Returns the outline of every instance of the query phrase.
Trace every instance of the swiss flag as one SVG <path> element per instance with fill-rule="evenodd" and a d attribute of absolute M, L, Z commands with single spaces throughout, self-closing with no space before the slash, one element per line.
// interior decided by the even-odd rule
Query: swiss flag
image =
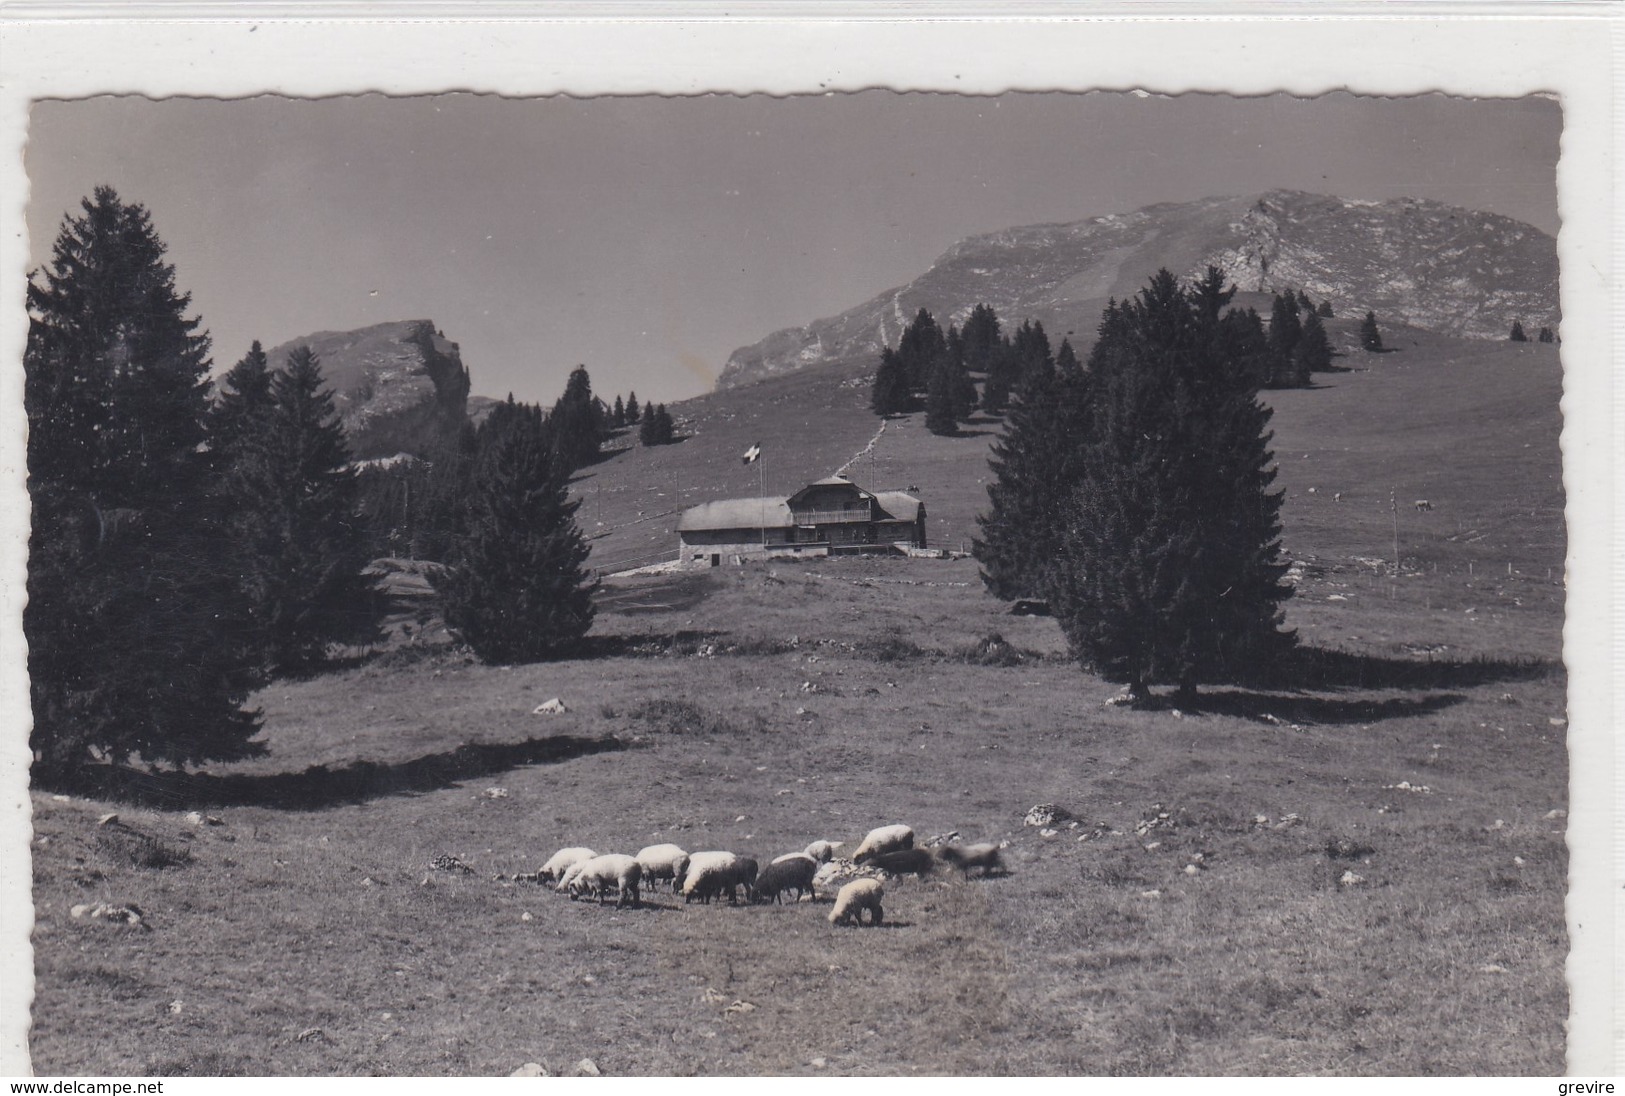
<path fill-rule="evenodd" d="M 754 443 L 743 455 L 743 463 L 747 464 L 755 462 L 759 457 L 761 453 L 759 443 Z"/>

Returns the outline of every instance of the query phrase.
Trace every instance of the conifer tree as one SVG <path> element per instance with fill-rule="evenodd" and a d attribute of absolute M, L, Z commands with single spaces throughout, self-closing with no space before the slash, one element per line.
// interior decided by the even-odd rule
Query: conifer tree
<path fill-rule="evenodd" d="M 1295 352 L 1302 333 L 1298 302 L 1290 290 L 1283 294 L 1277 294 L 1274 299 L 1268 335 L 1273 358 L 1271 385 L 1275 387 L 1299 387 L 1308 384 L 1308 377 L 1298 364 Z"/>
<path fill-rule="evenodd" d="M 254 340 L 247 354 L 222 377 L 218 397 L 210 411 L 208 421 L 211 448 L 219 454 L 228 454 L 241 443 L 245 435 L 257 429 L 264 421 L 273 403 L 271 391 L 272 375 L 266 355 L 258 340 Z"/>
<path fill-rule="evenodd" d="M 1384 349 L 1382 340 L 1374 312 L 1368 311 L 1359 330 L 1359 335 L 1363 349 L 1369 352 L 1380 352 Z"/>
<path fill-rule="evenodd" d="M 1040 321 L 1024 321 L 1013 336 L 1014 368 L 1013 388 L 1019 388 L 1029 375 L 1041 375 L 1053 369 L 1054 363 L 1049 340 Z"/>
<path fill-rule="evenodd" d="M 922 306 L 900 337 L 897 354 L 907 373 L 911 390 L 919 391 L 927 388 L 933 375 L 947 354 L 946 338 L 929 311 Z"/>
<path fill-rule="evenodd" d="M 964 359 L 967 370 L 972 373 L 987 375 L 1001 340 L 1000 322 L 994 310 L 988 304 L 982 303 L 975 306 L 967 319 L 961 332 L 964 345 Z"/>
<path fill-rule="evenodd" d="M 1316 313 L 1323 318 L 1333 318 L 1334 314 L 1330 299 L 1323 299 L 1319 305 Z"/>
<path fill-rule="evenodd" d="M 1333 354 L 1332 348 L 1320 316 L 1311 310 L 1304 317 L 1300 338 L 1294 353 L 1298 376 L 1307 384 L 1311 373 L 1327 371 L 1331 366 Z"/>
<path fill-rule="evenodd" d="M 1554 342 L 1555 338 L 1552 329 L 1546 325 L 1540 328 L 1538 335 L 1538 342 L 1550 344 Z"/>
<path fill-rule="evenodd" d="M 646 446 L 652 446 L 670 444 L 674 439 L 674 423 L 664 404 L 657 405 L 647 402 L 644 406 L 644 416 L 640 426 L 639 434 L 640 442 Z"/>
<path fill-rule="evenodd" d="M 1063 341 L 1052 369 L 1038 365 L 1026 378 L 1009 412 L 1005 433 L 993 443 L 989 464 L 993 477 L 988 487 L 989 509 L 978 518 L 979 535 L 972 547 L 985 586 L 996 598 L 1050 598 L 1052 571 L 1062 543 L 1062 514 L 1078 478 L 1079 458 L 1088 427 L 1088 408 L 1092 391 L 1092 375 L 1081 369 L 1069 341 Z"/>
<path fill-rule="evenodd" d="M 1290 595 L 1279 554 L 1281 492 L 1268 491 L 1274 477 L 1267 425 L 1271 412 L 1260 404 L 1249 365 L 1228 355 L 1226 329 L 1164 269 L 1135 299 L 1107 311 L 1089 370 L 1096 386 L 1059 559 L 1051 579 L 1052 605 L 1078 661 L 1143 698 L 1150 684 L 1173 683 L 1185 692 L 1204 682 L 1245 679 L 1280 656 L 1294 639 L 1281 629 L 1280 602 Z"/>
<path fill-rule="evenodd" d="M 549 432 L 555 447 L 555 459 L 572 471 L 597 459 L 603 431 L 600 403 L 593 397 L 589 375 L 585 367 L 579 365 L 570 373 L 564 392 L 555 404 L 549 416 L 551 423 Z"/>
<path fill-rule="evenodd" d="M 641 412 L 635 391 L 630 391 L 628 397 L 625 412 L 625 424 L 629 426 L 639 423 L 641 419 Z"/>
<path fill-rule="evenodd" d="M 1520 321 L 1514 319 L 1509 336 L 1509 341 L 1520 342 L 1527 342 L 1528 340 Z"/>
<path fill-rule="evenodd" d="M 23 363 L 31 514 L 26 605 L 23 612 L 34 723 L 30 738 L 40 780 L 67 776 L 97 759 L 183 765 L 256 755 L 257 714 L 243 707 L 258 679 L 235 634 L 243 614 L 213 484 L 215 462 L 205 447 L 210 339 L 199 327 L 144 206 L 124 202 L 107 186 L 81 202 L 82 215 L 65 217 L 48 264 L 27 283 L 29 325 Z"/>
<path fill-rule="evenodd" d="M 911 409 L 912 400 L 905 368 L 894 350 L 888 347 L 882 349 L 881 361 L 872 384 L 870 405 L 874 413 L 883 417 L 903 413 Z"/>
<path fill-rule="evenodd" d="M 984 410 L 996 414 L 1004 412 L 1019 377 L 1019 366 L 1014 348 L 1008 338 L 1000 338 L 992 347 L 987 358 L 986 378 L 981 395 L 981 405 Z"/>
<path fill-rule="evenodd" d="M 957 399 L 958 383 L 951 366 L 945 359 L 939 361 L 930 378 L 925 401 L 925 425 L 931 433 L 941 436 L 951 436 L 958 432 Z"/>
<path fill-rule="evenodd" d="M 626 417 L 625 406 L 621 397 L 617 394 L 611 415 L 611 425 L 616 429 L 626 426 Z"/>
<path fill-rule="evenodd" d="M 574 520 L 580 501 L 569 501 L 564 476 L 551 458 L 554 447 L 540 416 L 519 409 L 491 423 L 474 479 L 469 530 L 456 563 L 434 582 L 443 599 L 447 626 L 485 662 L 503 664 L 532 662 L 568 654 L 590 630 L 594 613 L 592 595 L 597 585 L 583 569 L 589 550 Z"/>
<path fill-rule="evenodd" d="M 953 415 L 957 421 L 965 421 L 971 416 L 977 406 L 977 393 L 974 381 L 970 377 L 965 361 L 965 346 L 959 330 L 950 324 L 946 340 L 946 353 L 939 367 L 947 371 Z"/>
<path fill-rule="evenodd" d="M 320 662 L 329 644 L 366 635 L 371 621 L 371 582 L 362 572 L 368 558 L 362 525 L 357 514 L 357 481 L 348 466 L 350 455 L 331 394 L 325 387 L 318 356 L 307 346 L 299 346 L 271 379 L 272 407 L 262 429 L 247 436 L 227 475 L 237 506 L 231 523 L 241 551 L 242 582 L 252 610 L 253 630 L 268 670 L 301 670 Z"/>
<path fill-rule="evenodd" d="M 1296 301 L 1302 314 L 1306 316 L 1314 312 L 1314 306 L 1307 293 L 1300 289 L 1296 294 Z"/>

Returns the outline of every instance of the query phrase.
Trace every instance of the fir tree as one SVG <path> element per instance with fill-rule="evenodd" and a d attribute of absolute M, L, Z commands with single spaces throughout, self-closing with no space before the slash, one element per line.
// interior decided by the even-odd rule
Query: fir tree
<path fill-rule="evenodd" d="M 989 463 L 993 478 L 988 488 L 989 509 L 978 518 L 979 536 L 972 544 L 984 585 L 996 598 L 1049 598 L 1051 573 L 1061 545 L 1063 507 L 1077 482 L 1079 456 L 1087 428 L 1087 410 L 1092 389 L 1092 376 L 1081 369 L 1069 341 L 1063 341 L 1052 370 L 1036 369 L 1025 382 L 1008 416 L 1006 431 L 993 445 Z"/>
<path fill-rule="evenodd" d="M 964 359 L 967 370 L 974 374 L 987 375 L 1001 341 L 1000 323 L 994 310 L 984 303 L 975 306 L 967 319 L 961 332 L 964 348 Z"/>
<path fill-rule="evenodd" d="M 1509 341 L 1518 342 L 1527 342 L 1528 340 L 1520 321 L 1514 319 L 1509 336 Z"/>
<path fill-rule="evenodd" d="M 641 443 L 646 446 L 652 446 L 670 444 L 674 439 L 674 423 L 664 404 L 657 405 L 646 403 L 639 433 Z"/>
<path fill-rule="evenodd" d="M 1267 427 L 1271 412 L 1259 403 L 1251 366 L 1226 353 L 1231 333 L 1164 269 L 1134 300 L 1108 310 L 1091 363 L 1095 391 L 1058 562 L 1051 578 L 1052 605 L 1078 661 L 1142 697 L 1150 684 L 1173 683 L 1186 692 L 1202 682 L 1245 679 L 1282 655 L 1294 638 L 1282 629 L 1279 605 L 1290 593 L 1279 558 L 1281 492 L 1268 491 L 1274 477 Z"/>
<path fill-rule="evenodd" d="M 1551 328 L 1547 326 L 1540 327 L 1538 335 L 1538 342 L 1550 344 L 1555 341 L 1554 333 Z"/>
<path fill-rule="evenodd" d="M 945 359 L 938 363 L 930 378 L 925 403 L 925 425 L 931 433 L 942 436 L 956 435 L 958 422 L 956 394 L 958 385 L 952 368 Z"/>
<path fill-rule="evenodd" d="M 1302 314 L 1306 316 L 1314 312 L 1314 306 L 1307 293 L 1300 289 L 1296 295 L 1296 301 Z"/>
<path fill-rule="evenodd" d="M 554 405 L 549 417 L 555 460 L 572 472 L 598 458 L 600 442 L 604 432 L 599 402 L 593 397 L 589 375 L 585 367 L 578 365 L 569 376 L 564 393 Z"/>
<path fill-rule="evenodd" d="M 456 564 L 434 582 L 443 599 L 447 626 L 485 662 L 504 664 L 532 662 L 567 654 L 586 634 L 593 621 L 592 595 L 596 586 L 583 569 L 589 550 L 574 520 L 580 501 L 569 501 L 564 480 L 551 457 L 553 445 L 539 417 L 516 411 L 492 427 L 474 478 L 469 531 Z"/>
<path fill-rule="evenodd" d="M 40 780 L 64 777 L 96 759 L 184 765 L 256 755 L 257 714 L 243 707 L 258 679 L 235 633 L 243 614 L 213 480 L 215 462 L 205 447 L 210 344 L 164 257 L 165 248 L 142 205 L 124 203 L 111 188 L 99 186 L 62 225 L 49 263 L 27 283 L 29 326 L 24 357 L 31 523 L 24 625 L 34 722 L 30 738 Z"/>
<path fill-rule="evenodd" d="M 1327 299 L 1323 299 L 1319 305 L 1317 311 L 1318 315 L 1323 318 L 1333 318 L 1334 314 L 1331 302 Z"/>
<path fill-rule="evenodd" d="M 641 412 L 635 391 L 631 391 L 627 398 L 624 423 L 629 426 L 639 423 L 641 419 Z"/>
<path fill-rule="evenodd" d="M 881 360 L 871 390 L 871 409 L 881 417 L 903 413 L 911 409 L 912 399 L 904 366 L 891 348 L 887 347 L 882 350 Z"/>
<path fill-rule="evenodd" d="M 1277 294 L 1274 299 L 1268 335 L 1273 359 L 1271 387 L 1300 387 L 1308 383 L 1308 377 L 1298 364 L 1296 357 L 1297 345 L 1303 335 L 1298 304 L 1292 292 Z"/>
<path fill-rule="evenodd" d="M 916 391 L 926 389 L 938 367 L 947 355 L 946 338 L 929 311 L 922 307 L 900 336 L 897 354 L 907 374 L 911 390 Z"/>
<path fill-rule="evenodd" d="M 306 345 L 291 351 L 285 368 L 271 376 L 272 407 L 263 429 L 247 436 L 227 476 L 238 508 L 232 523 L 241 552 L 242 582 L 251 607 L 256 644 L 271 670 L 307 669 L 321 660 L 328 644 L 365 635 L 371 623 L 371 582 L 362 572 L 368 558 L 362 525 L 356 513 L 357 481 L 348 466 L 350 455 L 330 391 L 325 390 L 319 359 Z"/>
<path fill-rule="evenodd" d="M 957 421 L 966 421 L 975 410 L 977 403 L 977 391 L 965 364 L 965 346 L 958 329 L 950 324 L 946 341 L 946 353 L 939 367 L 947 371 L 952 413 Z"/>
<path fill-rule="evenodd" d="M 1029 376 L 1046 373 L 1054 368 L 1054 362 L 1049 341 L 1041 322 L 1024 321 L 1015 333 L 1012 344 L 1015 374 L 1012 387 L 1019 388 Z"/>
<path fill-rule="evenodd" d="M 1374 312 L 1368 311 L 1359 329 L 1359 335 L 1362 347 L 1368 352 L 1383 352 L 1383 343 Z"/>
<path fill-rule="evenodd" d="M 611 414 L 611 425 L 615 428 L 619 429 L 626 425 L 626 415 L 625 406 L 621 397 L 617 395 Z"/>
<path fill-rule="evenodd" d="M 1326 371 L 1331 368 L 1333 350 L 1321 319 L 1317 313 L 1310 311 L 1305 314 L 1300 339 L 1293 354 L 1298 374 L 1307 385 L 1310 373 Z"/>
<path fill-rule="evenodd" d="M 1001 338 L 992 347 L 987 357 L 986 379 L 981 394 L 981 407 L 992 414 L 1004 412 L 1019 375 L 1019 369 L 1014 348 L 1008 339 Z"/>
<path fill-rule="evenodd" d="M 240 444 L 246 435 L 256 430 L 265 420 L 273 403 L 271 391 L 272 375 L 266 356 L 258 340 L 254 340 L 247 354 L 234 365 L 222 378 L 218 397 L 210 411 L 208 421 L 211 448 L 220 455 L 228 454 Z"/>

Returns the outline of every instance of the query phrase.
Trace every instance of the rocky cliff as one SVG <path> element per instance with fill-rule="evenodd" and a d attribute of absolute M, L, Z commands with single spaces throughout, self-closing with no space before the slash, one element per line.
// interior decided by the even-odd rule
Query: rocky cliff
<path fill-rule="evenodd" d="M 962 322 L 976 303 L 988 303 L 1008 323 L 1040 319 L 1055 338 L 1071 330 L 1080 350 L 1091 338 L 1107 299 L 1132 296 L 1161 267 L 1190 278 L 1215 263 L 1245 292 L 1271 293 L 1290 288 L 1330 302 L 1340 316 L 1375 311 L 1380 318 L 1452 335 L 1492 339 L 1505 338 L 1515 318 L 1531 333 L 1558 323 L 1556 241 L 1534 227 L 1506 217 L 1420 200 L 1361 201 L 1289 191 L 1271 193 L 1152 206 L 1138 211 L 1068 223 L 1025 226 L 965 239 L 951 248 L 917 279 L 834 317 L 774 333 L 732 353 L 717 385 L 720 389 L 821 364 L 869 369 L 921 306 L 930 309 L 940 322 Z"/>
<path fill-rule="evenodd" d="M 358 459 L 387 456 L 402 452 L 421 454 L 440 432 L 458 427 L 466 415 L 470 383 L 456 344 L 444 338 L 429 319 L 385 323 L 347 332 L 320 332 L 286 342 L 267 352 L 273 368 L 285 362 L 288 353 L 300 345 L 309 345 L 320 358 L 324 375 L 345 428 L 353 454 Z"/>

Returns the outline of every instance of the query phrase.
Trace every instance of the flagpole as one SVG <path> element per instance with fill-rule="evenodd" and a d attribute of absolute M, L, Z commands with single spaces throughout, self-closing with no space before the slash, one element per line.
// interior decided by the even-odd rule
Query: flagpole
<path fill-rule="evenodd" d="M 752 443 L 758 446 L 758 454 L 755 461 L 759 467 L 759 506 L 761 510 L 762 540 L 765 560 L 767 553 L 767 531 L 765 519 L 765 467 L 759 451 L 759 443 Z"/>

